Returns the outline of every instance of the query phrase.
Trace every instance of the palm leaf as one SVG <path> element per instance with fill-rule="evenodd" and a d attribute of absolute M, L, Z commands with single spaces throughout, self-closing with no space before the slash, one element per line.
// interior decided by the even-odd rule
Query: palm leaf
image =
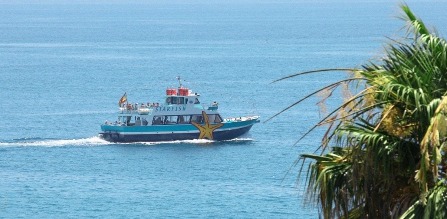
<path fill-rule="evenodd" d="M 445 182 L 447 165 L 446 149 L 447 139 L 447 42 L 428 30 L 425 24 L 413 14 L 406 4 L 401 7 L 408 25 L 408 35 L 400 40 L 393 40 L 386 48 L 384 57 L 377 62 L 370 62 L 359 69 L 345 68 L 323 69 L 298 73 L 280 78 L 272 83 L 298 76 L 335 71 L 346 71 L 356 75 L 323 87 L 305 96 L 268 119 L 268 121 L 319 93 L 325 90 L 330 94 L 319 103 L 331 97 L 336 89 L 344 86 L 348 89 L 352 89 L 357 93 L 346 98 L 344 102 L 326 115 L 299 138 L 297 143 L 323 125 L 328 125 L 327 129 L 313 154 L 305 154 L 300 157 L 301 165 L 300 171 L 304 170 L 303 166 L 308 164 L 307 184 L 309 200 L 317 201 L 325 218 L 341 217 L 354 218 L 395 218 L 403 214 L 403 218 L 445 218 L 447 213 L 446 192 Z M 357 87 L 353 87 L 353 82 L 357 82 Z"/>

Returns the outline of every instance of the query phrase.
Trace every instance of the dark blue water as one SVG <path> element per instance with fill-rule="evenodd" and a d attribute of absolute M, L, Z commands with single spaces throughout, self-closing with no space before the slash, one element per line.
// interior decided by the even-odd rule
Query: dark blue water
<path fill-rule="evenodd" d="M 314 101 L 308 101 L 267 123 L 256 124 L 248 135 L 233 141 L 220 142 L 194 141 L 128 144 L 108 143 L 98 139 L 99 125 L 106 120 L 114 120 L 117 103 L 124 91 L 132 102 L 160 102 L 167 87 L 176 85 L 175 76 L 183 76 L 186 86 L 202 94 L 203 103 L 219 102 L 223 117 L 258 114 L 264 120 L 318 87 L 345 77 L 340 73 L 310 76 L 269 84 L 272 80 L 300 71 L 332 67 L 357 67 L 380 55 L 386 37 L 399 35 L 403 22 L 396 18 L 400 14 L 397 1 L 350 1 L 346 1 L 220 2 L 197 1 L 189 2 L 177 1 L 146 3 L 139 2 L 101 1 L 94 4 L 50 1 L 26 1 L 31 4 L 0 2 L 0 217 L 13 218 L 111 217 L 118 218 L 318 218 L 317 208 L 303 205 L 305 192 L 302 184 L 297 184 L 296 178 L 299 167 L 292 166 L 299 154 L 314 151 L 323 130 L 318 131 L 294 147 L 293 143 L 321 116 Z M 431 26 L 436 26 L 442 36 L 447 19 L 445 1 L 408 1 L 415 13 Z"/>

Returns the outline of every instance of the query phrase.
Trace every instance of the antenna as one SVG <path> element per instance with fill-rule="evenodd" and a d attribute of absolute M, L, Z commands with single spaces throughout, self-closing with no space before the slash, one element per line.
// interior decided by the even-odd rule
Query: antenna
<path fill-rule="evenodd" d="M 177 79 L 179 83 L 179 87 L 181 88 L 182 87 L 181 78 L 182 77 L 178 76 L 175 78 Z"/>

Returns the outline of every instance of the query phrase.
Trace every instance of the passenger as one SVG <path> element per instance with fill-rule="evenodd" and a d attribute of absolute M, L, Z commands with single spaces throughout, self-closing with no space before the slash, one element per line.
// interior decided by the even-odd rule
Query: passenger
<path fill-rule="evenodd" d="M 162 124 L 161 117 L 156 117 L 154 120 L 153 124 L 158 124 L 156 125 L 161 124 Z"/>

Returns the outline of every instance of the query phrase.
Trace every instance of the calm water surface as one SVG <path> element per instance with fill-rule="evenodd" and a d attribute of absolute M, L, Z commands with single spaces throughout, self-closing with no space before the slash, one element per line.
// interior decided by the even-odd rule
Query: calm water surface
<path fill-rule="evenodd" d="M 399 14 L 398 1 L 309 1 L 209 3 L 205 1 L 152 3 L 81 3 L 59 3 L 49 2 L 30 4 L 0 2 L 0 218 L 60 218 L 65 217 L 158 218 L 170 217 L 187 218 L 318 218 L 316 207 L 303 205 L 305 190 L 296 180 L 298 168 L 292 165 L 300 153 L 313 152 L 323 130 L 306 138 L 297 146 L 291 146 L 320 116 L 315 101 L 308 101 L 269 122 L 255 125 L 248 135 L 235 140 L 222 142 L 192 141 L 153 143 L 115 144 L 105 142 L 96 137 L 101 123 L 115 119 L 117 101 L 125 91 L 132 102 L 161 102 L 166 87 L 176 85 L 175 76 L 183 76 L 186 86 L 202 94 L 203 103 L 219 102 L 223 117 L 258 114 L 264 120 L 315 89 L 345 76 L 339 73 L 311 76 L 270 84 L 275 79 L 300 71 L 332 67 L 356 67 L 381 54 L 385 36 L 397 36 L 403 23 L 395 17 Z M 415 12 L 431 26 L 442 28 L 446 22 L 445 1 L 408 1 Z M 447 30 L 437 29 L 442 34 Z"/>

